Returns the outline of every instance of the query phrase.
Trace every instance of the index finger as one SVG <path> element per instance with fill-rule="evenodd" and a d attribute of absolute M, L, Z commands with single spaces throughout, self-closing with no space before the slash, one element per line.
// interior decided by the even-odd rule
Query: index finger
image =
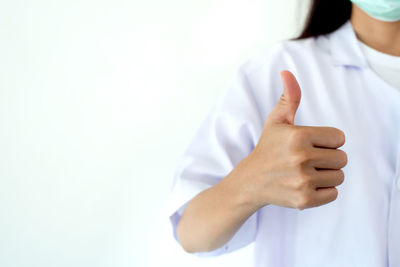
<path fill-rule="evenodd" d="M 300 125 L 307 134 L 312 145 L 316 147 L 331 148 L 335 149 L 340 147 L 344 145 L 345 141 L 345 137 L 344 132 L 334 127 L 329 127 L 307 126 L 301 126 Z"/>

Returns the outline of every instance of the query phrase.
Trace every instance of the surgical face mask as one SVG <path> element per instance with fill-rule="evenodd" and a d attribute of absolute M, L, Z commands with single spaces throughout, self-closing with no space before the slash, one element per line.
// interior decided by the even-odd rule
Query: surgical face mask
<path fill-rule="evenodd" d="M 400 20 L 400 0 L 349 0 L 352 2 L 372 17 L 379 20 L 393 22 L 391 21 L 396 21 Z"/>

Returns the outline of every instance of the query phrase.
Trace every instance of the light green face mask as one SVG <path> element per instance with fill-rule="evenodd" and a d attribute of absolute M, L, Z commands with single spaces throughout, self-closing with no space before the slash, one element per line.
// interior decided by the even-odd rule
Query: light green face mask
<path fill-rule="evenodd" d="M 352 2 L 372 17 L 379 20 L 386 21 L 396 21 L 400 20 L 400 0 L 349 0 Z"/>

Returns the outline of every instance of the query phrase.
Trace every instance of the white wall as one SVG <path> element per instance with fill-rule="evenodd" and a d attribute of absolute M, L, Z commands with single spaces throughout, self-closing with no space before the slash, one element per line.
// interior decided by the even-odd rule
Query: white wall
<path fill-rule="evenodd" d="M 250 56 L 277 41 L 292 37 L 298 33 L 302 16 L 298 16 L 299 2 L 306 8 L 307 1 L 286 0 L 282 1 L 266 0 L 148 0 L 144 1 L 132 0 L 30 0 L 0 0 L 0 267 L 31 266 L 51 267 L 68 266 L 80 267 L 95 266 L 251 266 L 251 247 L 230 255 L 212 259 L 199 259 L 185 253 L 173 242 L 168 221 L 163 210 L 172 182 L 172 174 L 179 158 L 194 132 L 232 75 L 235 68 Z"/>

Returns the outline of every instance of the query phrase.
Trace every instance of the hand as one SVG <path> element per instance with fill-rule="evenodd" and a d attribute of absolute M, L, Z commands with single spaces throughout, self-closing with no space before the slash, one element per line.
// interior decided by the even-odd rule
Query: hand
<path fill-rule="evenodd" d="M 294 119 L 301 97 L 300 87 L 292 73 L 288 71 L 282 71 L 281 76 L 284 87 L 284 91 L 279 101 L 267 118 L 258 143 L 252 153 L 240 163 L 239 172 L 241 187 L 252 204 L 260 208 L 266 205 L 271 204 L 294 208 L 301 210 L 322 205 L 335 200 L 338 195 L 337 186 L 344 182 L 344 174 L 341 169 L 347 164 L 347 156 L 345 152 L 339 149 L 345 142 L 345 135 L 340 129 L 329 127 L 295 126 Z"/>

